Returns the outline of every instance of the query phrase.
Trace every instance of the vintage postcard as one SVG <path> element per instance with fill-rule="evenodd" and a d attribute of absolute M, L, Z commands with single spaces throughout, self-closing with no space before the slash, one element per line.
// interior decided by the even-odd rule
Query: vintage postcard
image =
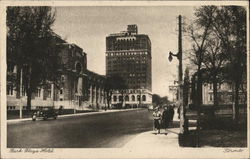
<path fill-rule="evenodd" d="M 249 1 L 244 1 L 1 1 L 1 30 L 1 53 L 1 158 L 185 158 L 249 158 L 249 35 Z"/>

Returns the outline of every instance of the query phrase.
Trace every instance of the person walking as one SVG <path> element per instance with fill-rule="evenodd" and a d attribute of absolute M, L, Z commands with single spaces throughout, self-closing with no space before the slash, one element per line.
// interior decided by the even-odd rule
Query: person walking
<path fill-rule="evenodd" d="M 169 110 L 170 114 L 169 112 L 170 116 L 170 122 L 173 127 L 173 119 L 175 111 L 174 113 L 174 107 L 171 105 L 170 104 Z"/>
<path fill-rule="evenodd" d="M 154 124 L 154 130 L 158 130 L 158 135 L 160 133 L 161 123 L 161 117 L 162 115 L 159 109 L 159 107 L 156 107 L 156 108 L 153 114 Z"/>
<path fill-rule="evenodd" d="M 166 106 L 165 105 L 164 110 L 162 114 L 162 125 L 165 130 L 166 132 L 166 130 L 169 126 L 170 116 L 169 108 Z"/>

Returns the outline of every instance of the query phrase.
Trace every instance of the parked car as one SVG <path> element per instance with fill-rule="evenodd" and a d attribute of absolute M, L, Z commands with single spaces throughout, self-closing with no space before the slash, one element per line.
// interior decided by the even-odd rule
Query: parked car
<path fill-rule="evenodd" d="M 35 119 L 41 118 L 45 120 L 49 118 L 51 118 L 56 119 L 58 115 L 58 114 L 54 108 L 52 107 L 44 107 L 36 111 L 32 114 L 32 120 L 35 121 L 37 120 Z"/>

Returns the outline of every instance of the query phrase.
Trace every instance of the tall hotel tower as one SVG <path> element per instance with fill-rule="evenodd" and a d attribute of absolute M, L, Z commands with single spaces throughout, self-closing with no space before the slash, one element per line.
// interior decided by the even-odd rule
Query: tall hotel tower
<path fill-rule="evenodd" d="M 152 103 L 152 94 L 151 92 L 152 88 L 151 65 L 151 58 L 152 60 L 151 51 L 151 42 L 147 34 L 138 34 L 138 30 L 137 25 L 128 25 L 127 30 L 119 33 L 111 34 L 106 37 L 106 76 L 118 75 L 123 78 L 128 88 L 123 95 L 118 90 L 113 93 L 111 103 L 112 105 L 116 105 L 120 103 L 123 103 L 122 107 L 127 106 L 134 106 L 132 107 L 141 106 L 147 106 Z"/>

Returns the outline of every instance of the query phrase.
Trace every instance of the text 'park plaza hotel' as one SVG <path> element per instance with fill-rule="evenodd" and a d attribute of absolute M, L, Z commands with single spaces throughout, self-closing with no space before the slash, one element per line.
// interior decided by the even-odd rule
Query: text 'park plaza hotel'
<path fill-rule="evenodd" d="M 111 34 L 106 37 L 106 75 L 111 77 L 112 76 L 120 76 L 124 81 L 126 86 L 126 90 L 122 92 L 118 90 L 113 93 L 111 101 L 112 105 L 122 104 L 122 106 L 146 106 L 152 103 L 152 87 L 151 64 L 151 58 L 152 60 L 151 51 L 151 42 L 147 34 L 138 34 L 138 30 L 137 25 L 128 25 L 127 30 L 119 33 Z"/>

